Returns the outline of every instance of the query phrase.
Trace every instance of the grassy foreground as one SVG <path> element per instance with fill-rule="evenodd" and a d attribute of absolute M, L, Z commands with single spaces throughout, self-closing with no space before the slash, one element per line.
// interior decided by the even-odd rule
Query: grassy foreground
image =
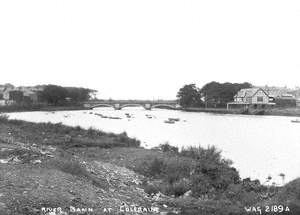
<path fill-rule="evenodd" d="M 280 214 L 300 214 L 300 181 L 296 180 L 281 188 L 262 186 L 259 181 L 252 181 L 248 179 L 240 179 L 238 172 L 232 166 L 232 162 L 222 157 L 220 151 L 213 147 L 205 148 L 186 148 L 179 150 L 175 147 L 165 144 L 150 150 L 141 148 L 138 140 L 130 138 L 125 133 L 119 134 L 107 133 L 92 129 L 83 129 L 79 127 L 71 127 L 60 124 L 42 123 L 33 123 L 16 120 L 10 120 L 2 116 L 0 122 L 0 214 L 22 215 L 41 214 L 41 210 L 47 215 L 60 214 L 158 214 L 180 214 L 184 215 L 197 214 L 235 215 L 242 214 L 260 214 L 255 210 L 259 207 L 264 208 L 270 205 L 281 205 L 288 206 L 291 211 Z M 245 207 L 253 207 L 251 212 L 246 212 Z M 131 208 L 134 212 L 125 212 Z M 278 214 L 274 212 L 264 214 Z"/>

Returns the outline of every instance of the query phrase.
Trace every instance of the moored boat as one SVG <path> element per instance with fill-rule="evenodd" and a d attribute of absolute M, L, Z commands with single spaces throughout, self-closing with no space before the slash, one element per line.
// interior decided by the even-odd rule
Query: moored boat
<path fill-rule="evenodd" d="M 165 120 L 164 123 L 173 124 L 175 123 L 175 121 L 169 120 Z"/>
<path fill-rule="evenodd" d="M 171 121 L 179 121 L 181 119 L 177 118 L 168 118 L 170 122 Z"/>

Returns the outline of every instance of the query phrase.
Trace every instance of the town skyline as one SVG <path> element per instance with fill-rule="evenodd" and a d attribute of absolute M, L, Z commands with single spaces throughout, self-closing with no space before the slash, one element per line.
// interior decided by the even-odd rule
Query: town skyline
<path fill-rule="evenodd" d="M 252 88 L 261 88 L 267 91 L 267 92 L 271 92 L 272 96 L 276 91 L 277 96 L 285 93 L 292 94 L 296 97 L 295 98 L 299 99 L 300 91 L 300 87 L 298 86 L 293 87 L 268 85 L 267 84 L 263 85 L 253 85 L 252 83 L 246 82 L 245 81 L 240 83 L 234 83 L 237 84 L 247 83 L 252 84 Z M 45 86 L 50 85 L 59 86 L 61 85 L 56 85 L 51 83 L 46 84 L 28 85 L 15 85 L 11 83 L 0 83 L 0 93 L 1 95 L 1 90 L 5 90 L 5 88 L 9 88 L 9 90 L 34 91 L 41 91 Z M 110 99 L 121 100 L 136 100 L 134 99 L 141 100 L 176 100 L 177 98 L 178 89 L 174 97 L 175 98 L 159 98 L 161 97 L 153 98 L 155 97 L 149 98 L 136 98 L 132 97 L 126 98 L 114 98 L 110 96 L 108 97 L 102 97 L 101 95 L 101 91 L 96 90 L 98 92 L 93 92 L 93 94 L 92 98 L 102 99 L 106 100 Z M 231 82 L 220 82 L 212 81 L 207 83 L 203 85 L 199 86 L 196 84 L 196 88 L 197 87 L 200 89 L 206 85 L 214 82 L 222 84 L 226 83 L 235 84 Z M 94 90 L 96 89 L 94 89 L 84 86 L 60 86 L 63 87 L 80 88 Z M 184 84 L 182 87 L 190 84 Z M 189 83 L 191 84 L 195 84 L 195 83 Z M 294 94 L 296 93 L 297 95 Z"/>

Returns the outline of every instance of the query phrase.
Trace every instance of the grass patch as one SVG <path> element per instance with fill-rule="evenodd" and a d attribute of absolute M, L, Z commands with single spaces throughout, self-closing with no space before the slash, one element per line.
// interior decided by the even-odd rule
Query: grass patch
<path fill-rule="evenodd" d="M 65 148 L 76 147 L 98 147 L 102 148 L 121 147 L 140 147 L 140 141 L 136 139 L 128 137 L 128 135 L 124 132 L 120 134 L 106 133 L 92 128 L 84 129 L 79 126 L 73 127 L 64 125 L 61 123 L 37 123 L 27 122 L 20 120 L 7 119 L 9 118 L 4 115 L 0 115 L 0 135 L 7 136 L 7 133 L 12 133 L 16 141 L 24 142 L 26 141 L 32 143 L 40 144 L 53 145 L 60 146 Z"/>
<path fill-rule="evenodd" d="M 62 152 L 61 156 L 51 160 L 46 163 L 47 168 L 53 168 L 63 172 L 66 173 L 70 174 L 81 179 L 85 179 L 91 182 L 96 186 L 107 189 L 108 185 L 107 182 L 96 177 L 89 172 L 84 164 L 75 158 L 68 154 L 64 152 Z"/>

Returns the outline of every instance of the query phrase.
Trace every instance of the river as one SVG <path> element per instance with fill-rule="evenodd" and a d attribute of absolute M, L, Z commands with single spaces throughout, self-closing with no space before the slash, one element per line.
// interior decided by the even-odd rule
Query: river
<path fill-rule="evenodd" d="M 251 179 L 259 179 L 263 184 L 268 176 L 272 177 L 271 183 L 275 183 L 281 185 L 297 177 L 300 177 L 300 123 L 291 123 L 291 117 L 273 116 L 260 116 L 219 114 L 184 112 L 180 111 L 156 109 L 147 111 L 142 108 L 131 108 L 133 107 L 120 110 L 114 110 L 110 108 L 98 108 L 91 111 L 71 111 L 49 112 L 32 112 L 10 113 L 8 117 L 13 118 L 36 122 L 60 122 L 72 126 L 79 125 L 84 128 L 92 127 L 105 131 L 119 133 L 126 131 L 129 136 L 139 139 L 144 147 L 150 148 L 166 142 L 178 147 L 200 145 L 204 147 L 211 145 L 215 146 L 222 151 L 223 157 L 230 159 L 234 162 L 233 166 L 238 169 L 242 178 L 251 177 Z M 179 120 L 173 124 L 165 123 L 168 118 L 179 118 Z M 280 172 L 286 174 L 284 179 L 279 176 Z M 108 117 L 118 118 L 122 119 L 113 119 Z"/>

